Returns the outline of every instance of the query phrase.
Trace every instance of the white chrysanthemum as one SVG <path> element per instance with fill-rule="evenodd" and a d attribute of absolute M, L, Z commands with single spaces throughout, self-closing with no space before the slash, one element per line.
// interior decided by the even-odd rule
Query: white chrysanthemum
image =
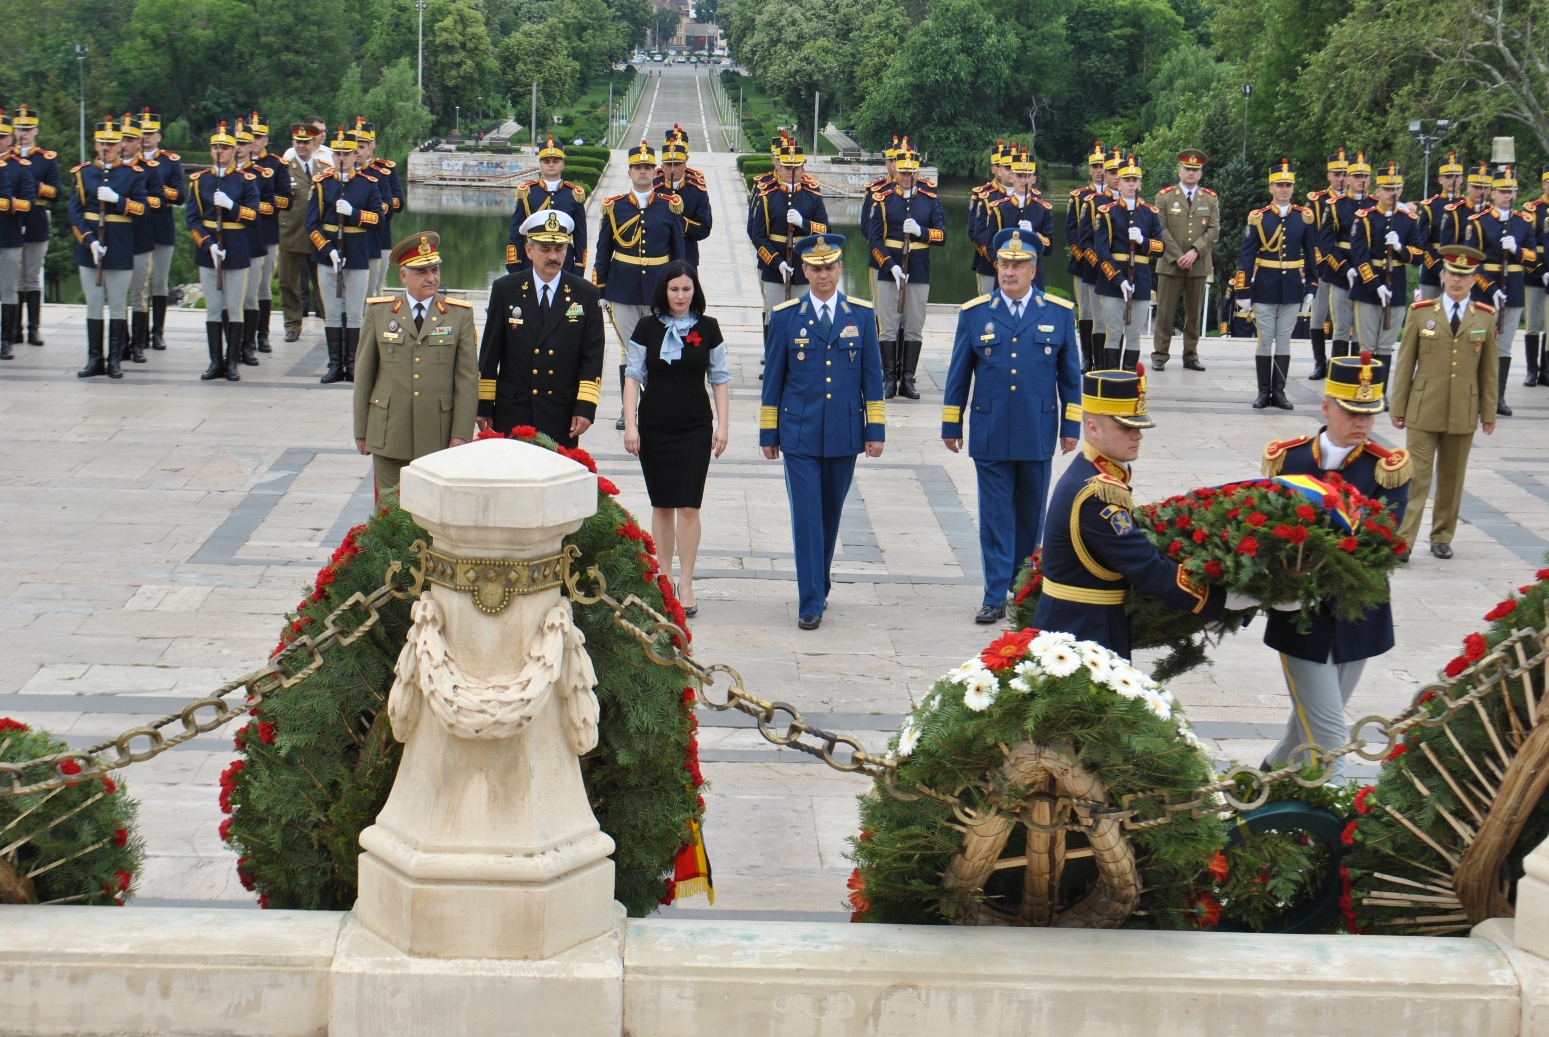
<path fill-rule="evenodd" d="M 1132 700 L 1141 696 L 1146 689 L 1137 672 L 1130 667 L 1114 667 L 1107 683 L 1114 692 L 1122 697 Z"/>
<path fill-rule="evenodd" d="M 958 684 L 966 686 L 970 680 L 989 672 L 980 659 L 975 657 L 952 669 L 947 675 L 948 679 Z"/>
<path fill-rule="evenodd" d="M 914 724 L 912 718 L 906 720 L 900 730 L 897 749 L 897 755 L 901 758 L 906 758 L 912 755 L 913 750 L 920 740 L 921 732 Z"/>
<path fill-rule="evenodd" d="M 1033 691 L 1033 683 L 1045 676 L 1045 672 L 1035 659 L 1024 659 L 1014 667 L 1015 676 L 1009 681 L 1009 686 L 1016 691 L 1027 693 Z"/>
<path fill-rule="evenodd" d="M 1038 655 L 1038 661 L 1045 671 L 1056 677 L 1065 677 L 1074 673 L 1083 663 L 1081 655 L 1071 646 L 1057 643 Z"/>
<path fill-rule="evenodd" d="M 1169 718 L 1171 711 L 1169 705 L 1155 692 L 1148 689 L 1142 692 L 1140 699 L 1157 717 L 1164 719 Z"/>
<path fill-rule="evenodd" d="M 1075 639 L 1071 634 L 1059 631 L 1043 631 L 1033 637 L 1029 645 L 1029 652 L 1031 656 L 1037 657 L 1056 645 L 1073 643 Z"/>
<path fill-rule="evenodd" d="M 994 703 L 1000 686 L 998 678 L 986 669 L 982 674 L 976 675 L 965 682 L 964 704 L 969 710 L 982 711 Z"/>

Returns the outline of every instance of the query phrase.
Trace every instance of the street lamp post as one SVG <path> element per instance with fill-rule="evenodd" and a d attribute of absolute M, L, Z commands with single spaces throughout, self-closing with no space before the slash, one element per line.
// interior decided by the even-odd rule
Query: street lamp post
<path fill-rule="evenodd" d="M 79 144 L 82 164 L 89 160 L 86 148 L 86 116 L 85 95 L 84 62 L 89 52 L 89 44 L 82 44 L 74 45 L 74 53 L 78 60 L 80 105 Z"/>
<path fill-rule="evenodd" d="M 415 5 L 418 12 L 418 29 L 417 84 L 420 104 L 423 104 L 423 25 L 424 13 L 427 6 L 428 0 L 415 0 Z"/>
<path fill-rule="evenodd" d="M 1253 91 L 1252 84 L 1243 84 L 1242 89 L 1242 95 L 1244 99 L 1244 138 L 1242 158 L 1246 164 L 1248 158 L 1249 128 L 1249 101 Z"/>
<path fill-rule="evenodd" d="M 454 132 L 461 138 L 460 125 L 460 105 L 454 106 L 456 113 L 454 123 Z"/>
<path fill-rule="evenodd" d="M 1447 133 L 1450 128 L 1450 119 L 1435 119 L 1433 132 L 1428 134 L 1423 131 L 1423 120 L 1415 119 L 1408 122 L 1408 130 L 1424 149 L 1424 169 L 1421 198 L 1429 196 L 1428 180 L 1432 149 L 1433 145 L 1441 140 Z"/>

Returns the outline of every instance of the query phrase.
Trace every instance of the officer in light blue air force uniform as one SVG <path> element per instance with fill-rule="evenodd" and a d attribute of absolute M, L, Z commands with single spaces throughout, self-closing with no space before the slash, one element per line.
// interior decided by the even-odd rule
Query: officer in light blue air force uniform
<path fill-rule="evenodd" d="M 821 233 L 803 238 L 794 245 L 810 288 L 809 294 L 775 306 L 771 315 L 760 415 L 760 444 L 767 459 L 777 459 L 784 450 L 786 483 L 790 502 L 799 598 L 799 626 L 807 631 L 820 625 L 831 583 L 830 574 L 843 505 L 853 479 L 857 454 L 880 457 L 885 439 L 885 416 L 880 353 L 872 304 L 839 293 L 844 235 Z"/>
<path fill-rule="evenodd" d="M 1033 284 L 1042 243 L 1036 234 L 1015 226 L 998 231 L 992 242 L 998 288 L 961 306 L 944 398 L 941 438 L 954 453 L 962 447 L 963 412 L 973 388 L 968 447 L 977 471 L 981 554 L 984 573 L 984 599 L 975 620 L 986 625 L 1004 619 L 1007 599 L 1019 563 L 1029 557 L 1040 541 L 1056 440 L 1064 453 L 1073 450 L 1080 434 L 1080 358 L 1073 303 L 1045 293 Z"/>

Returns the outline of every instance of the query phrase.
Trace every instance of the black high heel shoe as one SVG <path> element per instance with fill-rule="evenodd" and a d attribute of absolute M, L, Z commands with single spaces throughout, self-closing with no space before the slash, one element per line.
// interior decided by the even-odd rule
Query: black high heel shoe
<path fill-rule="evenodd" d="M 684 614 L 686 618 L 692 618 L 696 616 L 698 611 L 697 601 L 694 605 L 688 606 L 683 606 Z M 675 593 L 678 593 L 679 587 L 675 586 Z M 679 597 L 680 604 L 681 606 L 681 597 Z"/>

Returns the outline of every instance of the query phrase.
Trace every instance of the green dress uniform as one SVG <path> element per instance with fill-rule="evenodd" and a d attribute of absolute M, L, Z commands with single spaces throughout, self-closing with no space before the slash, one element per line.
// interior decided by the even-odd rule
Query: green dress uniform
<path fill-rule="evenodd" d="M 373 456 L 377 491 L 398 485 L 400 470 L 414 459 L 448 447 L 452 439 L 472 440 L 478 404 L 478 338 L 471 304 L 463 300 L 439 298 L 427 301 L 421 322 L 414 319 L 415 300 L 406 295 L 374 297 L 366 302 L 355 366 L 353 419 L 354 435 Z M 392 250 L 392 262 L 413 268 L 440 264 L 439 236 L 432 231 L 411 235 Z"/>
<path fill-rule="evenodd" d="M 1153 201 L 1161 219 L 1163 250 L 1156 271 L 1156 318 L 1153 330 L 1153 362 L 1155 370 L 1160 371 L 1169 359 L 1174 314 L 1179 296 L 1183 297 L 1185 313 L 1183 344 L 1184 364 L 1202 370 L 1198 357 L 1198 342 L 1202 332 L 1206 283 L 1212 272 L 1211 254 L 1220 233 L 1220 203 L 1215 192 L 1201 185 L 1189 190 L 1180 184 L 1162 188 Z M 1204 152 L 1188 148 L 1177 157 L 1181 167 L 1202 168 L 1206 160 Z M 1180 268 L 1176 261 L 1191 249 L 1196 250 L 1197 258 L 1187 270 Z"/>
<path fill-rule="evenodd" d="M 1476 426 L 1495 423 L 1499 371 L 1496 352 L 1496 317 L 1494 307 L 1468 299 L 1456 305 L 1445 295 L 1410 306 L 1393 372 L 1390 402 L 1393 416 L 1405 420 L 1408 451 L 1414 462 L 1412 501 L 1399 533 L 1412 546 L 1419 530 L 1434 466 L 1437 485 L 1430 538 L 1433 554 L 1448 558 L 1458 515 L 1468 458 Z M 1441 248 L 1447 271 L 1473 274 L 1484 257 L 1476 249 L 1448 244 Z"/>

